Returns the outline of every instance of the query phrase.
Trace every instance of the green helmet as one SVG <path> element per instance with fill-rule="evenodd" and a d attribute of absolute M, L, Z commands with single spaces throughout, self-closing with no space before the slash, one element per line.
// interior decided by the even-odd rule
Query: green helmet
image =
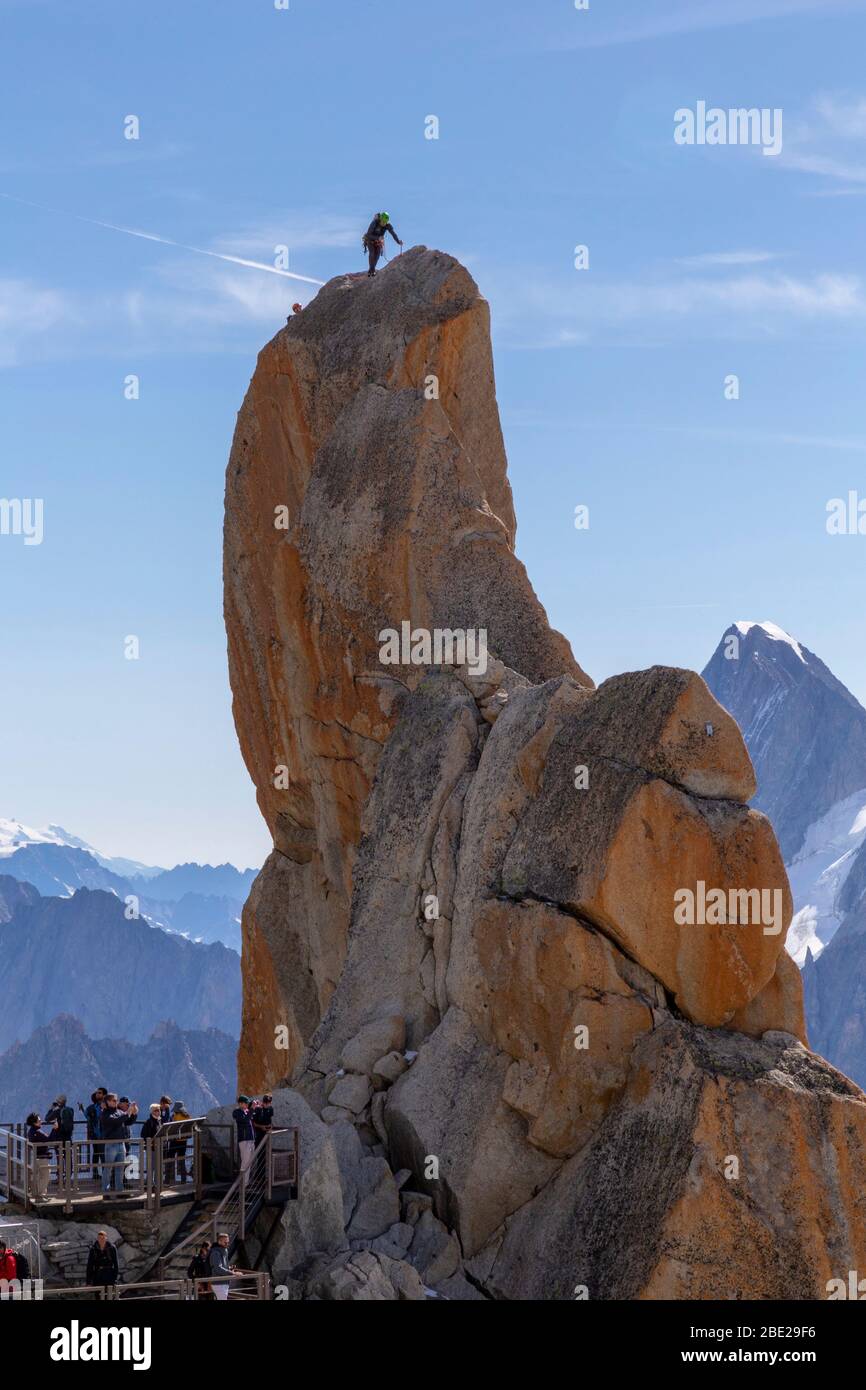
<path fill-rule="evenodd" d="M 390 219 L 388 214 L 386 212 L 382 212 L 379 214 L 379 218 L 382 223 L 388 223 Z"/>

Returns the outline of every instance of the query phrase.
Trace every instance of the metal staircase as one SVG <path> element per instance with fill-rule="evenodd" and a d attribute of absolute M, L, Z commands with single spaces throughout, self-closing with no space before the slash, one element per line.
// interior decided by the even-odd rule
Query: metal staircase
<path fill-rule="evenodd" d="M 219 1232 L 228 1232 L 230 1255 L 250 1230 L 264 1205 L 283 1203 L 297 1193 L 298 1173 L 298 1134 L 294 1131 L 294 1149 L 277 1151 L 273 1146 L 274 1135 L 288 1131 L 270 1131 L 257 1145 L 248 1169 L 239 1173 L 223 1196 L 198 1201 L 153 1266 L 160 1280 L 182 1278 L 194 1254 L 203 1242 L 215 1243 Z"/>

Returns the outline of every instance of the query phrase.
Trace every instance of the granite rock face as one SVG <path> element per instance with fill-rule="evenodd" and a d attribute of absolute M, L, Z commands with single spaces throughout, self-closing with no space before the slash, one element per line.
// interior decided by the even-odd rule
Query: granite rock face
<path fill-rule="evenodd" d="M 261 1058 L 262 1038 L 283 1022 L 291 1028 L 291 1061 L 308 1028 L 311 995 L 323 1009 L 337 984 L 345 958 L 352 888 L 351 873 L 364 809 L 383 748 L 396 722 L 399 699 L 423 676 L 423 666 L 401 661 L 382 663 L 384 631 L 486 632 L 489 651 L 534 682 L 565 672 L 586 682 L 563 637 L 551 630 L 514 549 L 515 522 L 494 390 L 487 306 L 467 272 L 449 256 L 415 247 L 374 280 L 343 277 L 334 280 L 264 348 L 239 416 L 227 473 L 224 572 L 230 675 L 240 744 L 282 863 L 268 861 L 263 876 L 281 878 L 280 895 L 292 901 L 292 921 L 275 923 L 267 883 L 250 900 L 243 921 L 245 970 L 257 989 L 247 992 L 241 1052 L 241 1071 L 253 1086 L 271 1081 L 281 1059 Z M 310 976 L 298 996 L 285 988 L 286 974 Z"/>
<path fill-rule="evenodd" d="M 863 1260 L 866 1098 L 806 1048 L 799 977 L 782 948 L 792 909 L 787 879 L 770 822 L 747 806 L 756 784 L 739 729 L 695 673 L 658 667 L 612 678 L 596 690 L 547 621 L 513 552 L 514 522 L 493 386 L 487 309 L 467 271 L 444 254 L 415 247 L 372 281 L 348 276 L 335 280 L 264 349 L 239 420 L 227 477 L 225 575 L 230 662 L 238 734 L 275 847 L 244 912 L 245 1005 L 238 1072 L 247 1090 L 289 1081 L 330 1135 L 340 1176 L 344 1246 L 307 1254 L 284 1272 L 294 1297 L 390 1299 L 426 1296 L 469 1298 L 603 1298 L 813 1297 L 845 1261 Z M 436 631 L 486 632 L 485 653 L 434 647 Z M 417 652 L 400 646 L 404 623 Z M 387 657 L 382 632 L 397 634 Z"/>

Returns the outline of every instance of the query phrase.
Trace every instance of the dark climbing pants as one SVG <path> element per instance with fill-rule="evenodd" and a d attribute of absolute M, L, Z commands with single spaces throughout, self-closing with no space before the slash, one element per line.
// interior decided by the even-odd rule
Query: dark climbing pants
<path fill-rule="evenodd" d="M 378 262 L 384 251 L 384 237 L 378 238 L 370 237 L 365 240 L 368 249 L 369 271 L 370 275 L 374 273 Z"/>

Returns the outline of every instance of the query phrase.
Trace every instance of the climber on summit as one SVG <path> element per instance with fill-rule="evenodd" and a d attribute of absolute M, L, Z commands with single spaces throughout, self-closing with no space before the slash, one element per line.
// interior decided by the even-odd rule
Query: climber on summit
<path fill-rule="evenodd" d="M 373 277 L 376 273 L 376 265 L 384 250 L 384 236 L 387 231 L 402 248 L 403 243 L 396 234 L 390 222 L 389 216 L 385 211 L 375 214 L 362 240 L 363 247 L 369 254 L 369 263 L 368 276 Z"/>

